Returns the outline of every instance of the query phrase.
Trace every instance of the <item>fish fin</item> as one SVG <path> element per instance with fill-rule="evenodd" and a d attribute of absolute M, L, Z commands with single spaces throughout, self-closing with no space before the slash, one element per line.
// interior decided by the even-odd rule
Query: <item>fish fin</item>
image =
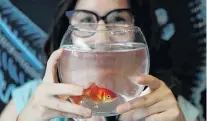
<path fill-rule="evenodd" d="M 84 96 L 88 97 L 89 96 L 91 95 L 93 89 L 93 92 L 95 88 L 96 90 L 97 86 L 94 81 L 93 84 L 92 82 L 88 88 L 84 90 Z"/>
<path fill-rule="evenodd" d="M 98 89 L 97 98 L 100 100 L 105 100 L 105 92 L 103 92 L 99 90 Z"/>
<path fill-rule="evenodd" d="M 99 104 L 103 101 L 98 100 L 91 99 L 94 104 Z"/>
<path fill-rule="evenodd" d="M 91 90 L 87 90 L 84 92 L 84 96 L 89 97 L 91 93 Z"/>
<path fill-rule="evenodd" d="M 88 88 L 88 89 L 98 87 L 95 82 L 92 82 Z"/>
<path fill-rule="evenodd" d="M 70 98 L 71 98 L 73 103 L 78 104 L 80 104 L 83 98 L 82 96 L 70 96 Z"/>

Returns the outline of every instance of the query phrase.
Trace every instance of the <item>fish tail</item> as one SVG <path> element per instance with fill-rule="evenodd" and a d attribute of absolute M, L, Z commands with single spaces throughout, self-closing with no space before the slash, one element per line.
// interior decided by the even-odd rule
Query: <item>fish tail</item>
<path fill-rule="evenodd" d="M 71 98 L 73 103 L 78 104 L 80 104 L 83 98 L 83 96 L 70 96 L 70 98 Z"/>

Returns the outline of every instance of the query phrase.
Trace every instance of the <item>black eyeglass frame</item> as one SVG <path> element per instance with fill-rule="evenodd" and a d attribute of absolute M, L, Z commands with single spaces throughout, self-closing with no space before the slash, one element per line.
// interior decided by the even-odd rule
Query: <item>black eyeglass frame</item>
<path fill-rule="evenodd" d="M 127 8 L 122 8 L 124 9 L 115 9 L 111 11 L 110 10 L 107 14 L 106 12 L 106 15 L 102 16 L 100 16 L 96 13 L 91 11 L 85 10 L 80 10 L 82 9 L 76 10 L 66 11 L 65 14 L 67 18 L 68 16 L 69 20 L 73 14 L 73 13 L 78 12 L 83 12 L 92 14 L 96 16 L 97 21 L 103 20 L 105 20 L 103 21 L 107 23 L 106 19 L 108 15 L 109 15 L 114 12 L 120 12 L 125 11 L 129 12 L 129 13 L 132 18 L 132 23 L 134 23 L 134 16 L 131 12 L 131 9 Z"/>

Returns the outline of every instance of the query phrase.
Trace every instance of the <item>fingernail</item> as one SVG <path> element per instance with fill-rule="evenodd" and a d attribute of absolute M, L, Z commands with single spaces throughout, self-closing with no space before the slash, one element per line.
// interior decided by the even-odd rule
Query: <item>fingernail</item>
<path fill-rule="evenodd" d="M 57 53 L 62 53 L 63 49 L 64 48 L 59 48 L 61 49 L 58 49 L 54 52 Z"/>
<path fill-rule="evenodd" d="M 130 110 L 131 110 L 131 106 L 128 102 L 126 103 L 125 103 L 117 107 L 117 112 L 121 114 L 126 112 Z"/>
<path fill-rule="evenodd" d="M 75 84 L 72 90 L 75 95 L 82 95 L 83 93 L 83 88 L 79 86 L 75 86 Z M 71 92 L 71 88 L 67 88 L 70 89 Z"/>
<path fill-rule="evenodd" d="M 137 79 L 138 84 L 139 83 L 142 83 L 143 79 L 140 75 Z"/>
<path fill-rule="evenodd" d="M 122 106 L 118 106 L 116 110 L 118 114 L 119 112 L 121 114 L 123 111 L 123 106 L 121 105 Z"/>
<path fill-rule="evenodd" d="M 83 93 L 83 88 L 79 87 L 78 86 L 76 92 L 79 96 L 80 95 Z"/>
<path fill-rule="evenodd" d="M 86 108 L 87 109 L 84 109 L 83 113 L 84 117 L 90 117 L 92 115 L 92 111 L 91 110 Z"/>

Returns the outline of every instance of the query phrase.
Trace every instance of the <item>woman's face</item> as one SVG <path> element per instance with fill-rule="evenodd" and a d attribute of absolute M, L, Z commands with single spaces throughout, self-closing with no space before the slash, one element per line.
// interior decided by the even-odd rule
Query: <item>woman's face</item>
<path fill-rule="evenodd" d="M 87 30 L 91 27 L 93 28 L 93 26 L 85 26 L 77 31 L 75 30 L 71 33 L 72 39 L 74 44 L 80 44 L 77 46 L 81 47 L 81 43 L 85 42 L 83 49 L 89 43 L 95 44 L 95 49 L 109 49 L 107 48 L 102 48 L 98 43 L 112 42 L 133 41 L 134 35 L 133 31 L 126 31 L 126 34 L 121 32 L 125 32 L 122 27 L 118 28 L 113 27 L 109 29 L 107 25 L 107 21 L 113 23 L 114 21 L 122 25 L 125 24 L 132 24 L 132 16 L 130 15 L 130 11 L 113 11 L 116 10 L 125 9 L 125 10 L 129 8 L 128 1 L 126 0 L 78 0 L 77 5 L 76 3 L 75 9 L 77 13 L 71 17 L 72 21 L 70 21 L 73 26 L 75 23 L 78 28 L 81 23 L 99 23 L 96 29 L 95 33 L 90 36 L 86 37 L 80 37 L 87 34 Z M 96 80 L 100 85 L 104 79 L 105 86 L 118 87 L 125 86 L 129 82 L 125 75 L 133 74 L 137 69 L 138 58 L 138 56 L 132 55 L 136 53 L 131 51 L 124 54 L 120 54 L 116 53 L 113 55 L 108 54 L 88 53 L 81 55 L 81 53 L 76 53 L 80 55 L 74 55 L 78 58 L 79 57 L 82 59 L 75 59 L 71 61 L 67 56 L 65 60 L 63 70 L 63 75 L 64 80 L 72 80 L 73 82 L 80 83 L 86 86 L 88 85 L 89 81 L 93 81 Z M 93 14 L 94 12 L 98 16 L 104 16 L 109 15 L 103 20 L 95 21 Z M 116 35 L 111 33 L 114 29 L 118 30 L 119 32 L 116 31 Z M 71 62 L 75 62 L 73 64 L 66 66 L 67 62 Z M 120 78 L 121 78 L 124 79 L 120 84 Z M 73 68 L 70 70 L 68 70 L 68 67 Z M 101 30 L 111 30 L 109 31 L 103 31 Z M 72 70 L 78 70 L 73 72 Z M 117 88 L 116 91 L 120 91 Z M 116 79 L 116 77 L 121 77 Z"/>
<path fill-rule="evenodd" d="M 81 31 L 74 32 L 74 37 L 72 34 L 73 42 L 74 44 L 81 41 L 84 41 L 84 43 L 102 43 L 107 41 L 108 42 L 122 42 L 131 41 L 133 40 L 133 36 L 132 32 L 123 34 L 122 32 L 118 33 L 116 32 L 116 35 L 112 34 L 111 34 L 113 30 L 115 31 L 123 31 L 124 27 L 123 26 L 119 26 L 113 27 L 105 25 L 108 24 L 118 24 L 125 25 L 125 24 L 129 25 L 133 24 L 133 18 L 131 13 L 129 10 L 128 0 L 78 0 L 78 1 L 75 7 L 76 12 L 71 15 L 73 16 L 70 16 L 70 24 L 75 25 L 81 25 L 82 23 L 86 24 L 91 23 L 98 23 L 98 26 L 97 24 L 89 25 L 84 25 L 84 27 L 80 27 L 84 32 L 79 32 Z M 95 30 L 93 29 L 100 30 L 111 30 L 110 32 L 108 31 L 96 31 L 96 33 L 89 35 L 91 34 L 86 32 L 85 33 L 85 29 L 90 30 Z M 80 36 L 84 36 L 84 35 L 88 37 L 81 38 L 83 37 Z"/>

